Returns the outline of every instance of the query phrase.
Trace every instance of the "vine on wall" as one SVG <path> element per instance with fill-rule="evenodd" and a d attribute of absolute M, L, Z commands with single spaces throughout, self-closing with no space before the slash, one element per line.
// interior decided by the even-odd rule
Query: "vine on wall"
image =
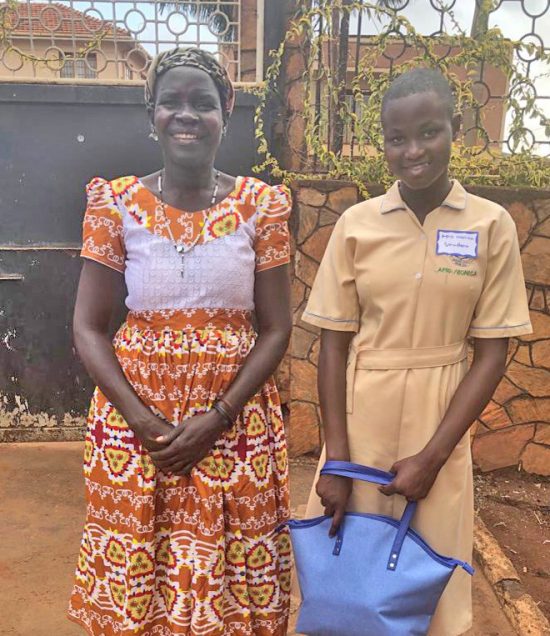
<path fill-rule="evenodd" d="M 535 154 L 533 134 L 525 125 L 526 118 L 540 122 L 546 136 L 550 138 L 550 120 L 542 110 L 533 79 L 526 71 L 521 59 L 535 59 L 550 72 L 550 54 L 532 42 L 508 40 L 497 28 L 488 29 L 474 38 L 461 31 L 451 11 L 446 9 L 457 33 L 428 36 L 420 34 L 406 17 L 377 3 L 351 0 L 323 0 L 296 15 L 279 48 L 272 52 L 264 86 L 255 92 L 260 97 L 255 116 L 256 136 L 263 161 L 255 168 L 258 172 L 267 170 L 276 178 L 288 181 L 298 178 L 339 178 L 354 181 L 366 196 L 365 183 L 388 185 L 392 181 L 381 152 L 383 146 L 380 119 L 381 99 L 390 81 L 396 74 L 420 66 L 438 67 L 448 79 L 455 93 L 458 112 L 475 114 L 473 128 L 454 147 L 451 162 L 451 173 L 465 184 L 516 187 L 547 187 L 550 182 L 550 158 Z M 263 115 L 268 101 L 276 96 L 301 105 L 298 109 L 287 108 L 281 119 L 300 122 L 301 140 L 292 139 L 292 132 L 286 131 L 300 164 L 298 169 L 287 169 L 275 156 L 267 140 Z M 480 68 L 491 68 L 504 75 L 508 83 L 508 94 L 501 97 L 502 111 L 508 113 L 507 143 L 490 139 L 484 124 L 483 107 L 479 96 Z M 381 28 L 377 35 L 361 35 L 356 47 L 355 70 L 351 84 L 338 66 L 338 47 L 342 45 L 342 28 L 360 13 L 369 20 L 376 20 Z M 284 74 L 289 55 L 301 55 L 301 67 L 293 100 L 288 100 Z M 381 73 L 376 65 L 387 55 L 388 47 L 398 45 L 410 54 L 390 65 L 389 72 Z M 352 133 L 355 150 L 350 157 L 349 147 L 333 142 L 334 129 L 339 125 Z M 352 99 L 341 99 L 346 92 Z"/>

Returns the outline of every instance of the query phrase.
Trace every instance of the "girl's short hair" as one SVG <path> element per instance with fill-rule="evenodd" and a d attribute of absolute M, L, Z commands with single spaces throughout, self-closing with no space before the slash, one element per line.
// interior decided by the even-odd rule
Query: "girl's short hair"
<path fill-rule="evenodd" d="M 443 74 L 438 69 L 424 68 L 418 68 L 406 72 L 394 79 L 383 96 L 381 112 L 383 117 L 385 108 L 390 101 L 411 95 L 428 92 L 435 92 L 443 101 L 447 107 L 450 119 L 453 117 L 455 110 L 455 99 L 450 84 Z"/>

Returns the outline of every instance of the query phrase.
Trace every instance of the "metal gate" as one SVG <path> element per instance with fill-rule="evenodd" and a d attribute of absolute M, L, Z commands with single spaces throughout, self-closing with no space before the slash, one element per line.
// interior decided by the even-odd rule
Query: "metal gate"
<path fill-rule="evenodd" d="M 221 56 L 238 86 L 236 107 L 229 131 L 218 156 L 217 167 L 232 174 L 250 174 L 256 159 L 253 118 L 256 99 L 247 89 L 262 79 L 265 50 L 276 47 L 284 24 L 281 6 L 256 0 L 198 1 L 167 2 L 10 2 L 0 5 L 0 441 L 74 439 L 80 437 L 91 385 L 72 347 L 71 320 L 80 265 L 79 255 L 85 184 L 95 175 L 111 178 L 125 174 L 146 175 L 160 166 L 159 147 L 148 137 L 149 127 L 143 103 L 143 74 L 153 54 L 176 44 L 202 46 Z M 264 23 L 270 23 L 269 34 L 264 38 Z"/>

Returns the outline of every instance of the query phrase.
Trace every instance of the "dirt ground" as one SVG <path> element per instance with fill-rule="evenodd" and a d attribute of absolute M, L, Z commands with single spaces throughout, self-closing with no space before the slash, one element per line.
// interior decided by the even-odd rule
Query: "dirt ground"
<path fill-rule="evenodd" d="M 524 588 L 533 598 L 547 618 L 550 618 L 550 480 L 519 472 L 515 469 L 506 469 L 483 475 L 475 475 L 476 508 L 479 514 L 516 568 Z"/>
<path fill-rule="evenodd" d="M 82 443 L 51 443 L 47 444 L 0 444 L 0 577 L 0 636 L 81 636 L 82 630 L 65 619 L 65 611 L 72 584 L 85 510 L 83 483 L 81 469 Z M 507 621 L 490 587 L 478 567 L 474 579 L 474 627 L 468 636 L 514 636 L 514 632 Z M 307 499 L 315 467 L 315 461 L 306 459 L 291 463 L 292 506 L 294 510 L 302 509 Z"/>

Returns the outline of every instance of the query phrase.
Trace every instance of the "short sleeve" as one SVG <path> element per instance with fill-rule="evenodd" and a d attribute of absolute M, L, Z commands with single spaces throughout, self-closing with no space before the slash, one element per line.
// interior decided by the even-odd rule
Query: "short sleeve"
<path fill-rule="evenodd" d="M 261 194 L 257 206 L 256 235 L 255 243 L 256 265 L 256 273 L 267 269 L 290 263 L 290 246 L 288 220 L 292 206 L 290 193 L 287 187 L 282 186 L 266 187 Z"/>
<path fill-rule="evenodd" d="M 492 225 L 489 231 L 487 251 L 487 267 L 482 292 L 476 305 L 468 336 L 478 338 L 488 338 L 511 337 L 532 333 L 526 292 L 516 228 L 513 220 L 507 211 L 502 208 L 502 214 Z"/>
<path fill-rule="evenodd" d="M 122 216 L 116 204 L 110 185 L 105 179 L 95 178 L 86 186 L 87 200 L 87 206 L 83 223 L 83 246 L 81 252 L 82 257 L 90 259 L 123 273 L 125 268 L 125 251 L 123 239 L 123 231 Z"/>
<path fill-rule="evenodd" d="M 355 239 L 349 236 L 346 229 L 346 214 L 337 221 L 322 259 L 306 308 L 302 316 L 302 320 L 319 327 L 336 331 L 348 331 L 357 332 L 359 328 L 360 307 L 356 288 L 354 260 L 355 248 Z"/>

